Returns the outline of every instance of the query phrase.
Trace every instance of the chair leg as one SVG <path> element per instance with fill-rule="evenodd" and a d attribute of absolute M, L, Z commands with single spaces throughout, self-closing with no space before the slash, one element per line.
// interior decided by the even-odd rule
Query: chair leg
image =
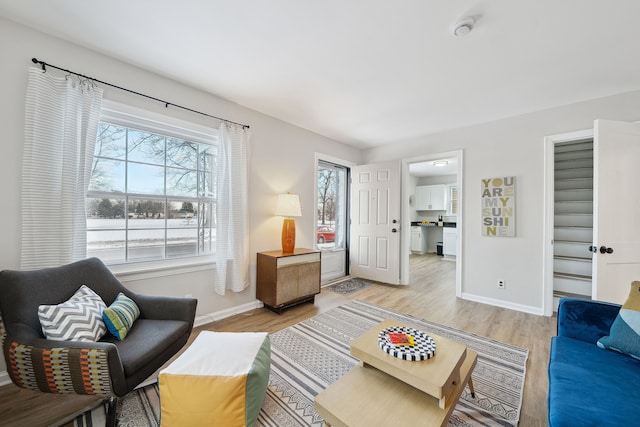
<path fill-rule="evenodd" d="M 116 411 L 118 399 L 117 396 L 111 396 L 106 399 L 105 405 L 106 409 L 106 427 L 117 427 Z"/>

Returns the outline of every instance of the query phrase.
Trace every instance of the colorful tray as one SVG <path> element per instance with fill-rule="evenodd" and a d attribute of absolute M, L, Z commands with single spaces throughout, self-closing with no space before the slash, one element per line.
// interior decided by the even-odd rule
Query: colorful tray
<path fill-rule="evenodd" d="M 401 326 L 396 326 L 382 329 L 378 335 L 378 342 L 382 350 L 389 354 L 402 360 L 415 361 L 425 360 L 435 356 L 436 344 L 434 340 L 425 333 L 413 328 Z M 394 344 L 389 340 L 389 333 L 403 333 L 414 337 L 414 345 L 412 346 Z"/>

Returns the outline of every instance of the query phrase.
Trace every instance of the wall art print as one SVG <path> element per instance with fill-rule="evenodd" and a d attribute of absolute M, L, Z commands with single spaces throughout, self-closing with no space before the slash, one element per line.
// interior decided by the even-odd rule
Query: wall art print
<path fill-rule="evenodd" d="M 515 237 L 515 177 L 496 177 L 498 178 L 481 179 L 482 236 L 499 237 Z"/>

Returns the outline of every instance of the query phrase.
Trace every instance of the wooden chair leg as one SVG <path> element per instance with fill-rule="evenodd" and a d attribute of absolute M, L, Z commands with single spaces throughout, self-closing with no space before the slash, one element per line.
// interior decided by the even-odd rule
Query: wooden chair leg
<path fill-rule="evenodd" d="M 470 376 L 469 379 L 468 384 L 472 399 L 473 398 L 475 398 L 475 393 L 472 379 Z"/>

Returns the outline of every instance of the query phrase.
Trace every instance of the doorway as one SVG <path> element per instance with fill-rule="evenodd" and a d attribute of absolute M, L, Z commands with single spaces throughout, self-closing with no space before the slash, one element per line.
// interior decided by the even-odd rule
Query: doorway
<path fill-rule="evenodd" d="M 592 252 L 586 250 L 593 240 L 593 138 L 554 143 L 554 209 L 553 280 L 554 308 L 556 308 L 558 299 L 563 296 L 591 299 L 592 285 Z"/>
<path fill-rule="evenodd" d="M 402 229 L 403 243 L 401 247 L 401 272 L 402 284 L 409 284 L 412 276 L 412 266 L 427 264 L 433 265 L 433 258 L 427 263 L 416 262 L 416 257 L 425 257 L 438 258 L 443 262 L 455 262 L 456 288 L 456 295 L 461 296 L 462 249 L 463 245 L 462 194 L 463 155 L 462 150 L 429 155 L 403 160 L 402 171 L 402 224 L 407 224 Z M 420 242 L 415 241 L 418 234 Z"/>
<path fill-rule="evenodd" d="M 553 136 L 545 138 L 545 151 L 544 272 L 543 301 L 544 315 L 551 316 L 556 306 L 554 302 L 554 278 L 558 252 L 555 247 L 571 238 L 577 240 L 580 258 L 590 259 L 591 287 L 584 292 L 582 297 L 621 304 L 628 297 L 630 283 L 640 277 L 640 229 L 634 226 L 640 214 L 640 205 L 637 201 L 637 183 L 640 179 L 640 172 L 637 167 L 637 160 L 640 156 L 640 124 L 605 120 L 595 120 L 594 129 Z M 564 219 L 557 218 L 556 214 L 563 205 L 578 205 L 574 203 L 567 203 L 567 196 L 556 191 L 555 175 L 564 169 L 556 170 L 557 161 L 563 161 L 556 152 L 556 147 L 567 149 L 583 141 L 594 146 L 579 151 L 592 151 L 592 189 L 579 188 L 572 190 L 571 198 L 587 198 L 592 191 L 592 203 L 582 200 L 585 205 L 583 210 L 571 212 L 576 216 L 591 215 L 583 225 L 574 222 L 572 230 L 561 230 Z M 587 276 L 586 268 L 573 274 Z M 575 163 L 584 162 L 584 158 L 576 158 Z"/>

